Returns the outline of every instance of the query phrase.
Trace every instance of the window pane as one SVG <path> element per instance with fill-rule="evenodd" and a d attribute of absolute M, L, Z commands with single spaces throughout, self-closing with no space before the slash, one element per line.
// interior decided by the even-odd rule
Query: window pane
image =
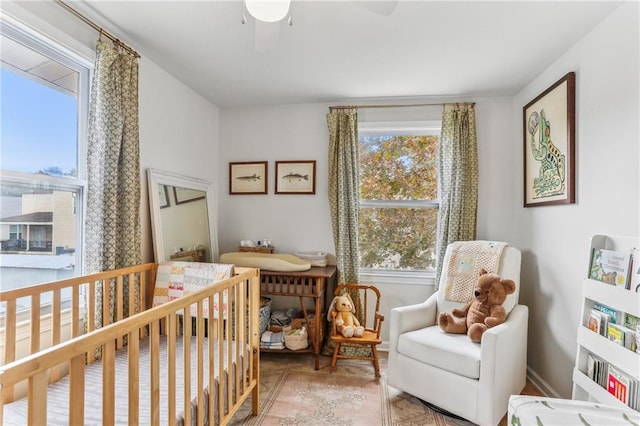
<path fill-rule="evenodd" d="M 360 136 L 360 187 L 362 200 L 437 200 L 437 194 L 436 153 L 437 145 L 437 136 Z"/>
<path fill-rule="evenodd" d="M 360 208 L 359 220 L 360 268 L 420 270 L 435 268 L 435 259 L 437 224 L 437 209 L 411 208 Z"/>
<path fill-rule="evenodd" d="M 26 31 L 4 23 L 0 27 L 2 48 L 0 77 L 2 82 L 0 120 L 2 124 L 0 132 L 0 261 L 0 290 L 8 290 L 79 275 L 81 271 L 82 210 L 84 189 L 83 176 L 78 175 L 80 140 L 86 138 L 83 129 L 87 114 L 89 69 L 60 48 L 48 43 L 41 37 L 34 37 Z M 51 301 L 52 293 L 47 293 L 41 300 L 43 306 Z M 28 309 L 30 301 L 18 300 L 19 307 Z"/>
<path fill-rule="evenodd" d="M 1 78 L 2 83 L 1 100 L 2 105 L 1 152 L 1 169 L 22 172 L 77 177 L 77 157 L 78 105 L 77 98 L 79 77 L 78 72 L 3 35 L 1 42 L 3 48 Z"/>

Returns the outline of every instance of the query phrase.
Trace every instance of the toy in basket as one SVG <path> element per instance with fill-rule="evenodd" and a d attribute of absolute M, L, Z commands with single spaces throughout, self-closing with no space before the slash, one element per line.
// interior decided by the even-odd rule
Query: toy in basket
<path fill-rule="evenodd" d="M 287 326 L 283 328 L 284 333 L 285 347 L 290 350 L 297 350 L 306 349 L 308 346 L 308 335 L 305 327 L 299 328 L 292 328 L 291 326 Z"/>

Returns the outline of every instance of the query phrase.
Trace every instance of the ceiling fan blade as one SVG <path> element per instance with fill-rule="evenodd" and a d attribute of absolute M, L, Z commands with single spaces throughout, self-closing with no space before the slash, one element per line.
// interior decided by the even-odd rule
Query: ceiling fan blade
<path fill-rule="evenodd" d="M 393 13 L 396 8 L 398 4 L 399 0 L 391 0 L 377 1 L 362 1 L 356 2 L 356 6 L 357 5 L 363 8 L 379 15 L 385 16 L 389 16 Z"/>
<path fill-rule="evenodd" d="M 280 22 L 269 23 L 257 20 L 254 20 L 255 42 L 256 51 L 263 52 L 274 50 L 277 46 L 279 38 L 279 34 Z"/>

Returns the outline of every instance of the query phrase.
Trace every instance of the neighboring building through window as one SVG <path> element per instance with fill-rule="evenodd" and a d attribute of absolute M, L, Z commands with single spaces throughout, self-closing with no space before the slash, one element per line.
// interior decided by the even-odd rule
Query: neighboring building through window
<path fill-rule="evenodd" d="M 74 55 L 24 28 L 7 24 L 3 20 L 1 30 L 1 89 L 0 202 L 0 275 L 2 291 L 81 274 L 82 208 L 84 193 L 83 168 L 87 115 L 89 77 L 89 66 Z"/>
<path fill-rule="evenodd" d="M 438 198 L 436 157 L 440 122 L 405 123 L 359 123 L 360 155 L 360 187 L 361 195 L 359 222 L 359 258 L 361 271 L 371 272 L 384 270 L 405 271 L 431 271 L 435 268 L 437 240 Z"/>

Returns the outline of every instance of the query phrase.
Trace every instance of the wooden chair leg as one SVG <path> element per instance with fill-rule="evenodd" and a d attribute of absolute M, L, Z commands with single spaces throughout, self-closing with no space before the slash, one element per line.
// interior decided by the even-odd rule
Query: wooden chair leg
<path fill-rule="evenodd" d="M 375 375 L 376 378 L 380 378 L 381 376 L 380 374 L 379 359 L 376 345 L 372 345 L 371 348 L 372 348 L 373 360 Z"/>
<path fill-rule="evenodd" d="M 330 368 L 330 372 L 335 372 L 336 370 L 337 360 L 341 344 L 336 342 L 333 355 Z"/>

